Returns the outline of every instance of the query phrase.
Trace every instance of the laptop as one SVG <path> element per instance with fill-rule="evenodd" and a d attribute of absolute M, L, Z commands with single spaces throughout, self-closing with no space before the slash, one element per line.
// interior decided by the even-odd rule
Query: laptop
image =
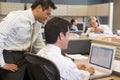
<path fill-rule="evenodd" d="M 110 76 L 112 72 L 112 65 L 114 60 L 115 50 L 116 52 L 116 47 L 112 46 L 109 46 L 101 44 L 91 44 L 90 54 L 88 62 L 88 66 L 93 67 L 95 69 L 95 73 L 92 75 L 91 75 L 90 79 L 100 78 L 103 77 Z"/>

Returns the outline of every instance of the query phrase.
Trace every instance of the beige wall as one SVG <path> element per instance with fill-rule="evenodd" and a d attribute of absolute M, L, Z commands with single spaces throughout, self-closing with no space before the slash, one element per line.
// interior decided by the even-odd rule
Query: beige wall
<path fill-rule="evenodd" d="M 113 20 L 113 31 L 117 31 L 117 29 L 120 29 L 120 0 L 112 0 L 114 3 L 114 7 Z"/>

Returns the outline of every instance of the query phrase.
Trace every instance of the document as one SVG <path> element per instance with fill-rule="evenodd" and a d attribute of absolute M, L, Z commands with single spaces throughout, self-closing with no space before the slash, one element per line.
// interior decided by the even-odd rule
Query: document
<path fill-rule="evenodd" d="M 84 56 L 80 54 L 67 54 L 65 55 L 75 60 L 80 60 L 80 61 L 84 60 L 88 60 L 88 57 Z"/>

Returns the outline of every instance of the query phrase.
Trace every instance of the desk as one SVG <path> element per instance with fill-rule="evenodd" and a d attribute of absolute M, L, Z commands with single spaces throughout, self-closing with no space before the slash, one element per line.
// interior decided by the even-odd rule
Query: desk
<path fill-rule="evenodd" d="M 120 76 L 118 76 L 113 73 L 111 76 L 102 78 L 94 79 L 92 80 L 120 80 Z M 75 64 L 77 64 L 81 63 L 86 65 L 87 63 L 87 61 L 75 61 Z M 87 56 L 88 56 L 88 55 L 87 54 Z"/>
<path fill-rule="evenodd" d="M 117 57 L 115 58 L 120 60 L 120 45 L 119 41 L 120 43 L 119 39 L 114 39 L 113 37 L 113 42 L 110 41 L 112 40 L 108 38 L 108 40 L 104 40 L 102 39 L 100 40 L 96 38 L 94 39 L 90 39 L 86 37 L 79 37 L 81 38 L 77 37 L 78 38 L 73 37 L 69 39 L 71 40 L 70 41 L 68 47 L 68 49 L 64 52 L 69 53 L 77 53 L 75 52 L 79 53 L 83 53 L 81 52 L 88 53 L 89 53 L 91 43 L 96 43 L 106 45 L 110 45 L 118 47 L 117 48 L 115 57 Z M 98 79 L 94 79 L 97 80 L 108 80 L 112 79 L 116 80 L 120 80 L 120 76 L 119 76 L 112 74 L 112 76 L 104 78 Z M 89 49 L 86 49 L 87 46 Z M 84 42 L 87 41 L 89 42 Z"/>
<path fill-rule="evenodd" d="M 96 80 L 120 80 L 120 76 L 118 76 L 113 74 L 109 77 L 108 77 L 97 79 L 93 79 Z"/>

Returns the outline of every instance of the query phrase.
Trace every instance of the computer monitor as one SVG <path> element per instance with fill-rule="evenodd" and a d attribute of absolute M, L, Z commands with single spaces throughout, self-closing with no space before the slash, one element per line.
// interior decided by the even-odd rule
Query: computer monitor
<path fill-rule="evenodd" d="M 77 24 L 78 30 L 84 32 L 85 28 L 85 24 L 86 23 L 82 22 Z"/>
<path fill-rule="evenodd" d="M 91 45 L 90 56 L 90 58 L 89 63 L 94 65 L 102 67 L 107 69 L 111 69 L 111 66 L 113 58 L 115 52 L 115 48 L 113 47 L 107 46 L 107 47 L 103 45 Z"/>

